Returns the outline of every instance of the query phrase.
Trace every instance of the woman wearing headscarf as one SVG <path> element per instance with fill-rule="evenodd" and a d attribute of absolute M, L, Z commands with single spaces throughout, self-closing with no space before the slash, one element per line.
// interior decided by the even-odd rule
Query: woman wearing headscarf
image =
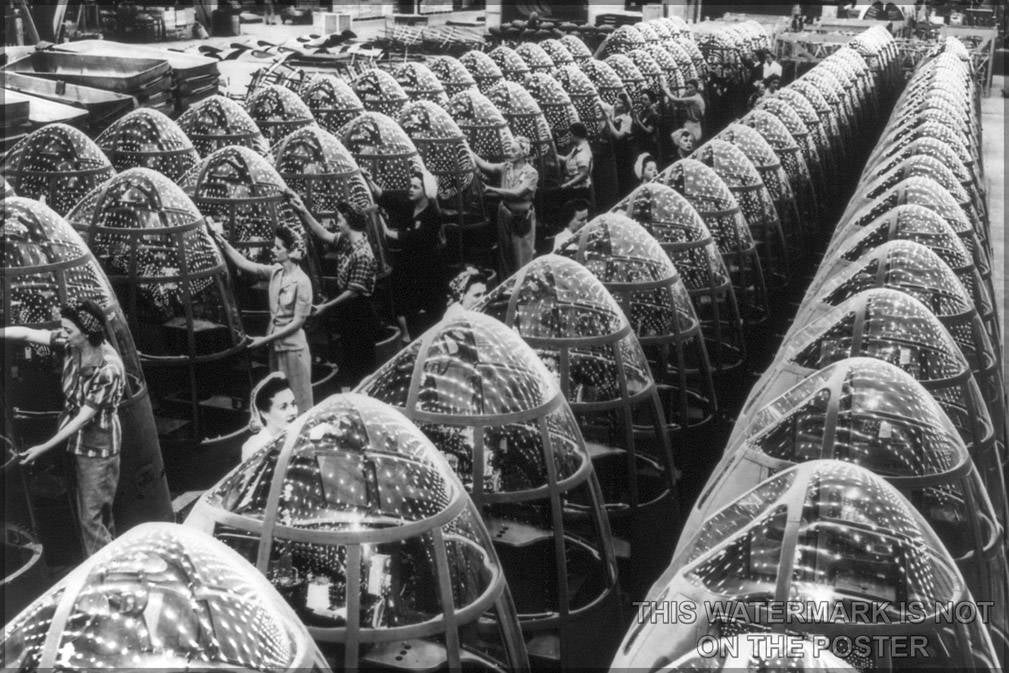
<path fill-rule="evenodd" d="M 446 319 L 461 311 L 472 309 L 486 295 L 488 278 L 484 272 L 474 266 L 468 265 L 449 282 L 448 302 L 445 315 Z"/>
<path fill-rule="evenodd" d="M 284 373 L 295 396 L 300 414 L 314 405 L 311 381 L 311 356 L 304 326 L 311 312 L 313 295 L 311 281 L 299 264 L 304 255 L 303 240 L 289 228 L 282 226 L 277 229 L 272 250 L 276 264 L 261 264 L 247 259 L 226 240 L 219 224 L 211 222 L 210 231 L 225 256 L 243 272 L 268 281 L 268 295 L 270 319 L 266 335 L 254 338 L 249 345 L 250 349 L 270 345 L 270 370 Z"/>
<path fill-rule="evenodd" d="M 337 202 L 335 209 L 336 232 L 326 229 L 309 211 L 301 197 L 291 189 L 284 194 L 309 231 L 326 244 L 337 256 L 337 296 L 317 307 L 317 317 L 331 311 L 334 326 L 340 334 L 343 358 L 340 364 L 341 378 L 346 385 L 354 386 L 375 368 L 375 343 L 380 331 L 380 325 L 372 300 L 377 280 L 378 265 L 366 233 L 368 221 L 364 214 L 356 211 L 345 201 Z"/>
<path fill-rule="evenodd" d="M 392 275 L 393 301 L 404 342 L 411 342 L 410 329 L 411 323 L 421 331 L 424 326 L 419 324 L 423 313 L 432 324 L 442 312 L 445 292 L 445 265 L 443 257 L 444 241 L 441 215 L 437 201 L 437 181 L 428 171 L 417 170 L 412 174 L 406 200 L 386 192 L 375 183 L 367 171 L 361 170 L 375 198 L 376 204 L 385 208 L 389 216 L 388 221 L 384 218 L 379 219 L 383 231 L 395 252 Z"/>
<path fill-rule="evenodd" d="M 531 150 L 530 140 L 523 136 L 515 136 L 506 162 L 500 163 L 489 163 L 472 153 L 474 161 L 483 172 L 501 174 L 501 187 L 486 186 L 486 193 L 499 196 L 501 200 L 498 209 L 498 234 L 502 257 L 504 275 L 509 275 L 533 259 L 536 231 L 536 215 L 533 203 L 539 179 L 538 171 L 527 161 Z"/>
<path fill-rule="evenodd" d="M 639 185 L 642 185 L 651 182 L 656 176 L 658 172 L 657 163 L 656 159 L 650 154 L 646 152 L 638 155 L 634 165 L 634 173 Z"/>
<path fill-rule="evenodd" d="M 244 443 L 241 450 L 241 461 L 245 462 L 287 429 L 297 416 L 298 411 L 294 396 L 282 372 L 273 372 L 265 377 L 254 387 L 250 396 L 250 416 L 249 429 L 253 433 Z"/>

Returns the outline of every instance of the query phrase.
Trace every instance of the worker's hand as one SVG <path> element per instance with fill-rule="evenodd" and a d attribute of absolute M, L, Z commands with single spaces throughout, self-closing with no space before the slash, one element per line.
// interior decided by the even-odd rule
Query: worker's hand
<path fill-rule="evenodd" d="M 224 238 L 224 231 L 223 224 L 210 217 L 206 217 L 205 220 L 206 227 L 208 232 L 215 241 L 219 241 Z"/>
<path fill-rule="evenodd" d="M 36 445 L 27 449 L 19 455 L 19 463 L 22 465 L 26 465 L 30 464 L 36 460 L 49 449 L 44 445 Z"/>
<path fill-rule="evenodd" d="M 287 189 L 284 194 L 291 206 L 297 210 L 302 211 L 307 211 L 307 208 L 302 198 L 298 193 L 291 189 Z"/>
<path fill-rule="evenodd" d="M 252 338 L 248 345 L 248 349 L 251 350 L 260 348 L 267 344 L 267 340 L 265 336 L 261 337 L 256 337 Z"/>

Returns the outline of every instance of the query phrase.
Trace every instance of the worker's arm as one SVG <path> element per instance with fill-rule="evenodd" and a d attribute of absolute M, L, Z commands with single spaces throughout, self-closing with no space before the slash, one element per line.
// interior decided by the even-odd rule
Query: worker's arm
<path fill-rule="evenodd" d="M 60 428 L 56 434 L 44 443 L 30 447 L 20 454 L 19 462 L 23 465 L 32 463 L 45 453 L 66 440 L 77 432 L 90 422 L 97 412 L 96 408 L 86 404 L 67 424 Z"/>
<path fill-rule="evenodd" d="M 284 193 L 288 201 L 307 229 L 313 233 L 316 237 L 325 242 L 331 244 L 335 242 L 339 236 L 339 232 L 332 232 L 328 230 L 311 214 L 300 195 L 289 189 Z"/>
<path fill-rule="evenodd" d="M 43 330 L 19 326 L 12 326 L 0 329 L 0 338 L 16 341 L 25 342 L 47 346 L 51 345 L 52 336 L 53 332 L 49 330 Z"/>

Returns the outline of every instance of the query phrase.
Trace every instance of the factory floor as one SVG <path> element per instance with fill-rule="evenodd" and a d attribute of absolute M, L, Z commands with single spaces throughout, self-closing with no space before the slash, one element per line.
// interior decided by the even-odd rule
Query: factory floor
<path fill-rule="evenodd" d="M 1006 115 L 1009 99 L 1002 96 L 1003 89 L 1009 85 L 1005 76 L 995 76 L 988 96 L 982 99 L 981 109 L 983 141 L 983 157 L 989 206 L 990 233 L 993 252 L 993 280 L 997 305 L 1004 322 L 1006 314 L 1005 297 L 1006 292 L 1005 213 L 1005 137 Z"/>

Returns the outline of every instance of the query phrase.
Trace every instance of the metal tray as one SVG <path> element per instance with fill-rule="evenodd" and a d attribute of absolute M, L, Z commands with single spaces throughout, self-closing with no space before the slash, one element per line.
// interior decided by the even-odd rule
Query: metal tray
<path fill-rule="evenodd" d="M 55 50 L 70 53 L 132 58 L 150 58 L 168 61 L 175 79 L 182 80 L 190 78 L 218 74 L 217 60 L 197 55 L 105 40 L 83 40 L 53 45 Z"/>
<path fill-rule="evenodd" d="M 34 128 L 50 123 L 61 123 L 77 126 L 86 125 L 89 115 L 88 111 L 83 109 L 23 93 L 5 88 L 2 94 L 6 105 L 12 102 L 22 102 L 28 106 L 28 120 Z"/>
<path fill-rule="evenodd" d="M 144 87 L 169 74 L 170 66 L 166 60 L 158 59 L 100 56 L 53 51 L 38 51 L 12 62 L 3 69 L 5 73 L 22 73 L 48 79 L 54 79 L 114 91 L 130 93 Z"/>
<path fill-rule="evenodd" d="M 138 103 L 132 96 L 81 85 L 26 75 L 14 72 L 5 72 L 3 78 L 3 87 L 42 98 L 86 109 L 95 116 L 104 116 L 114 114 L 123 114 L 136 107 Z"/>

